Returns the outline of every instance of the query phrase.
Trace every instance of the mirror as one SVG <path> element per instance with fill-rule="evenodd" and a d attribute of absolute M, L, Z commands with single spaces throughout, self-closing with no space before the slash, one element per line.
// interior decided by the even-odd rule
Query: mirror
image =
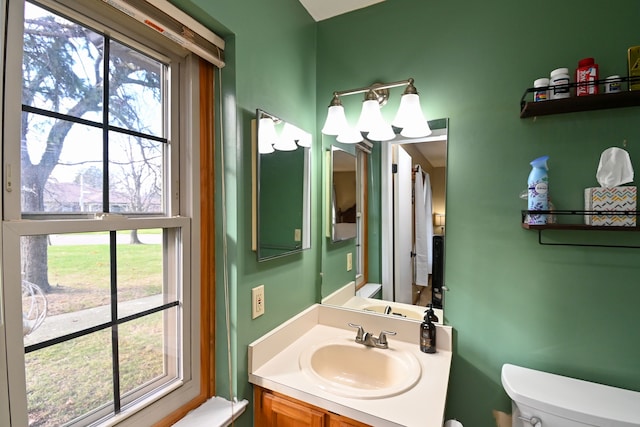
<path fill-rule="evenodd" d="M 418 307 L 413 316 L 409 316 L 409 306 L 423 306 L 432 303 L 440 320 L 443 321 L 444 254 L 445 238 L 447 154 L 449 120 L 444 118 L 428 121 L 433 134 L 423 138 L 409 139 L 398 136 L 393 140 L 381 143 L 374 141 L 374 152 L 368 156 L 375 158 L 376 150 L 380 150 L 380 165 L 369 159 L 368 181 L 373 182 L 368 195 L 370 200 L 380 199 L 380 211 L 369 211 L 367 221 L 369 227 L 380 227 L 373 233 L 380 237 L 380 246 L 376 248 L 376 241 L 369 242 L 369 260 L 365 263 L 369 266 L 368 283 L 359 292 L 364 297 L 382 298 L 381 304 L 367 308 L 375 311 L 379 308 L 384 311 L 390 304 L 393 312 L 421 321 L 423 311 Z M 416 251 L 415 244 L 415 209 L 413 197 L 417 177 L 421 177 L 424 183 L 428 174 L 431 191 L 431 207 L 424 207 L 431 213 L 424 216 L 429 218 L 427 230 L 432 254 L 430 273 L 424 273 L 422 281 L 414 279 L 415 268 L 413 255 Z M 323 286 L 323 302 L 348 306 L 349 292 L 352 297 L 356 287 L 347 291 L 347 298 L 340 290 L 349 288 L 346 283 Z M 405 176 L 404 190 L 400 188 L 399 175 Z M 410 207 L 403 210 L 397 205 L 403 200 Z M 392 173 L 392 165 L 399 163 L 397 173 Z M 409 254 L 403 258 L 395 254 Z M 362 304 L 351 308 L 364 308 Z M 416 171 L 417 164 L 421 168 Z M 406 181 L 408 175 L 408 188 Z"/>
<path fill-rule="evenodd" d="M 306 132 L 274 115 L 258 109 L 252 132 L 253 176 L 253 230 L 252 248 L 256 251 L 259 262 L 299 252 L 310 247 L 310 160 L 311 134 Z"/>
<path fill-rule="evenodd" d="M 356 219 L 357 209 L 356 202 L 357 198 L 356 175 L 356 156 L 335 146 L 331 146 L 331 182 L 330 186 L 331 190 L 330 216 L 331 220 L 331 236 L 332 242 L 336 242 L 356 238 Z"/>

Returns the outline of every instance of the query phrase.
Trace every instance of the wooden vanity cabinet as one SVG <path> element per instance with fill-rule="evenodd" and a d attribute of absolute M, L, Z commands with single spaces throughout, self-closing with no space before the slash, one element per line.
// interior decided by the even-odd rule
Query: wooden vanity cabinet
<path fill-rule="evenodd" d="M 371 427 L 368 425 L 330 412 L 323 409 L 278 393 L 254 385 L 254 426 L 260 427 Z"/>
<path fill-rule="evenodd" d="M 361 422 L 354 420 L 335 414 L 329 413 L 329 422 L 328 426 L 331 427 L 370 427 L 369 425 L 361 423 Z"/>

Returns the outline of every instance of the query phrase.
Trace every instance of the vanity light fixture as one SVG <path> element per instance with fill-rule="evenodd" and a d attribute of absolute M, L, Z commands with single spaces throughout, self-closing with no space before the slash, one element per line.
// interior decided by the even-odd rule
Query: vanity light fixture
<path fill-rule="evenodd" d="M 395 137 L 394 127 L 400 130 L 400 134 L 405 137 L 412 138 L 424 137 L 431 134 L 431 130 L 421 108 L 419 97 L 412 78 L 402 81 L 390 83 L 378 83 L 363 88 L 334 92 L 325 123 L 322 129 L 322 134 L 338 136 L 337 141 L 345 143 L 357 143 L 362 141 L 365 134 L 368 140 L 376 141 L 388 141 Z M 366 93 L 359 119 L 355 130 L 349 127 L 340 97 L 360 93 Z M 391 125 L 386 122 L 381 114 L 380 107 L 385 104 L 389 96 L 389 89 L 402 86 L 406 87 L 401 99 L 400 106 Z M 357 132 L 362 133 L 358 138 Z"/>
<path fill-rule="evenodd" d="M 276 143 L 274 144 L 274 148 L 279 151 L 295 151 L 298 147 L 295 141 L 299 139 L 300 129 L 289 123 L 285 122 L 282 132 Z"/>
<path fill-rule="evenodd" d="M 362 142 L 364 139 L 361 133 L 355 127 L 346 125 L 347 127 L 337 135 L 337 141 L 341 143 L 350 144 L 356 144 Z"/>
<path fill-rule="evenodd" d="M 299 137 L 297 141 L 297 145 L 304 148 L 310 148 L 312 144 L 312 137 L 310 133 L 304 131 L 300 131 L 300 133 Z"/>
<path fill-rule="evenodd" d="M 261 110 L 258 110 L 258 150 L 259 154 L 269 154 L 275 151 L 294 151 L 299 147 L 310 148 L 312 143 L 311 134 L 307 133 L 296 126 L 284 121 Z M 278 131 L 281 126 L 282 130 Z"/>
<path fill-rule="evenodd" d="M 275 150 L 273 146 L 278 140 L 278 136 L 275 127 L 275 123 L 272 117 L 263 117 L 259 119 L 258 126 L 258 150 L 260 154 L 268 154 L 274 152 Z"/>

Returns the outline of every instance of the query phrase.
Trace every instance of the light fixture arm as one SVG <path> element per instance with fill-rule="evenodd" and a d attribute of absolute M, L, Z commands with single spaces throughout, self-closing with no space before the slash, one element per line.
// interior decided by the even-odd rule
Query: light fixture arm
<path fill-rule="evenodd" d="M 273 120 L 274 124 L 278 124 L 282 123 L 282 119 L 279 118 L 275 116 L 264 111 L 260 111 L 260 117 L 258 118 L 271 118 L 269 119 Z"/>
<path fill-rule="evenodd" d="M 410 85 L 415 90 L 413 86 L 414 78 L 408 78 L 408 79 L 400 81 L 390 83 L 376 84 L 369 86 L 361 88 L 334 92 L 334 96 L 346 96 L 356 94 L 363 93 L 371 91 L 381 90 Z"/>

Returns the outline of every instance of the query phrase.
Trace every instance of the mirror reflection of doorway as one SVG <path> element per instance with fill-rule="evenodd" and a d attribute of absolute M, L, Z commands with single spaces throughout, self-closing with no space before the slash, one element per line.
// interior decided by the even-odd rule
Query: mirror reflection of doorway
<path fill-rule="evenodd" d="M 393 171 L 393 219 L 392 223 L 393 259 L 393 297 L 396 302 L 425 306 L 432 302 L 434 308 L 442 308 L 443 265 L 444 243 L 444 195 L 445 165 L 429 161 L 429 149 L 437 149 L 432 143 L 392 144 Z"/>
<path fill-rule="evenodd" d="M 393 222 L 394 250 L 394 301 L 413 305 L 413 291 L 412 286 L 415 282 L 414 235 L 415 230 L 413 212 L 414 206 L 412 194 L 412 162 L 411 157 L 402 146 L 394 145 L 393 152 L 395 171 L 393 178 L 393 194 L 394 216 Z"/>
<path fill-rule="evenodd" d="M 380 227 L 381 245 L 380 265 L 381 266 L 382 300 L 397 301 L 395 294 L 395 275 L 399 268 L 394 266 L 395 244 L 394 217 L 396 216 L 393 197 L 395 175 L 392 171 L 394 163 L 393 147 L 401 146 L 412 158 L 409 174 L 417 164 L 429 174 L 432 191 L 432 212 L 430 216 L 434 236 L 439 237 L 437 244 L 433 244 L 434 257 L 436 251 L 440 250 L 439 263 L 440 269 L 433 269 L 427 284 L 431 283 L 437 278 L 438 288 L 436 293 L 428 286 L 413 286 L 413 262 L 408 269 L 404 260 L 405 266 L 402 270 L 408 271 L 411 278 L 411 299 L 409 303 L 425 305 L 433 301 L 434 309 L 444 305 L 441 292 L 444 287 L 444 223 L 446 211 L 446 183 L 448 132 L 448 119 L 438 119 L 428 122 L 434 133 L 424 138 L 408 139 L 398 138 L 381 144 L 381 179 L 380 184 L 381 206 Z M 406 222 L 413 231 L 413 216 Z M 410 182 L 409 187 L 412 195 L 414 185 Z M 404 254 L 408 253 L 406 248 L 399 250 Z M 409 245 L 409 257 L 414 246 Z M 410 207 L 411 216 L 414 212 Z"/>

